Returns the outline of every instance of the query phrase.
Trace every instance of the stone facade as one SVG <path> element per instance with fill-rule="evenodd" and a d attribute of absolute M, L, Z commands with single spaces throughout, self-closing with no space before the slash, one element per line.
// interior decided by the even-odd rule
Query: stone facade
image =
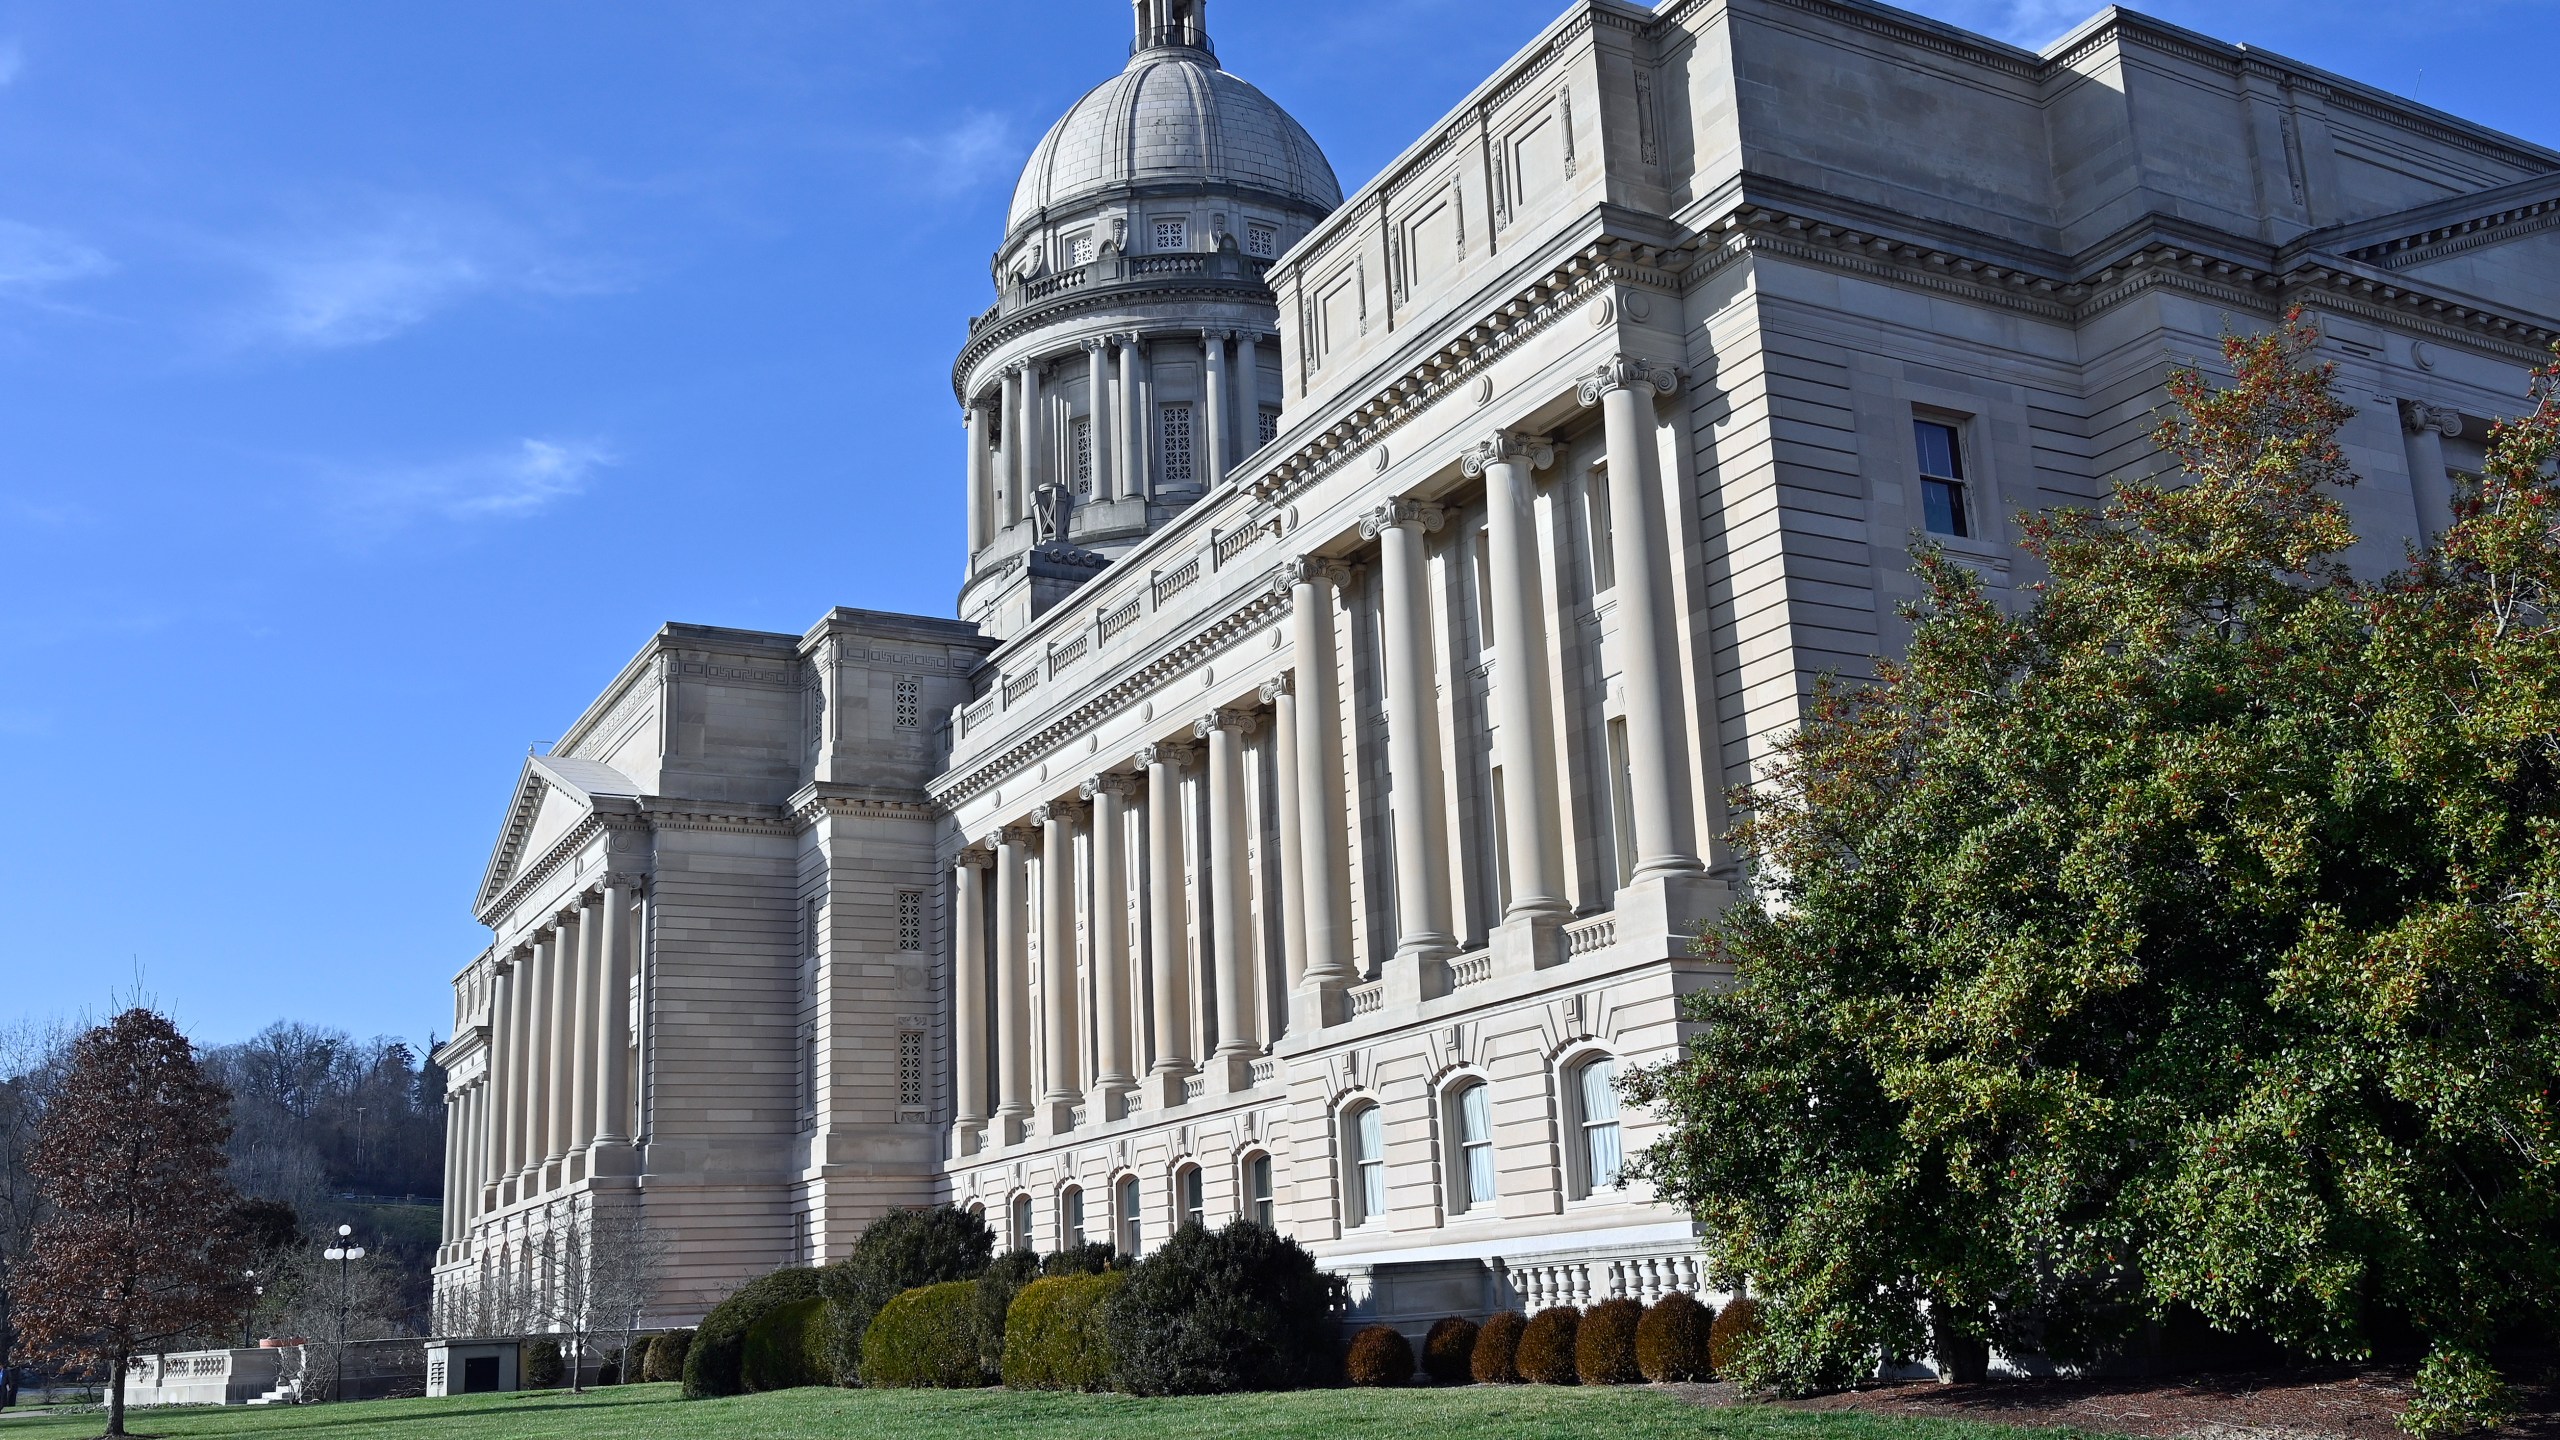
<path fill-rule="evenodd" d="M 1821 674 L 1857 675 L 1902 644 L 1908 546 L 1925 534 L 2012 594 L 2033 580 L 2012 516 L 2101 497 L 2112 476 L 2143 471 L 2166 369 L 2299 305 L 2317 319 L 2350 401 L 2361 563 L 2378 570 L 2448 516 L 2451 485 L 2560 329 L 2560 155 L 2296 64 L 2111 9 L 2039 55 L 1856 0 L 1581 0 L 1358 194 L 1335 206 L 1281 122 L 1215 75 L 1199 0 L 1142 0 L 1132 67 L 1042 144 L 954 381 L 969 422 L 970 564 L 958 623 L 839 612 L 802 638 L 670 626 L 549 757 L 529 762 L 479 905 L 497 943 L 457 979 L 455 1181 L 439 1292 L 451 1324 L 490 1276 L 539 1274 L 555 1217 L 593 1203 L 642 1204 L 677 1243 L 664 1318 L 683 1319 L 756 1270 L 835 1257 L 882 1206 L 943 1198 L 983 1207 L 1001 1235 L 1045 1250 L 1079 1237 L 1150 1249 L 1182 1218 L 1265 1217 L 1353 1278 L 1361 1311 L 1419 1328 L 1438 1315 L 1702 1287 L 1692 1227 L 1613 1170 L 1653 1135 L 1604 1082 L 1676 1053 L 1681 997 L 1717 980 L 1685 940 L 1747 883 L 1722 845 L 1724 790 L 1757 776 Z M 1125 116 L 1149 107 L 1203 137 L 1162 164 L 1198 167 L 1181 247 L 1142 255 L 1116 238 L 1180 186 L 1129 167 Z M 1235 423 L 1244 405 L 1277 407 L 1268 436 Z"/>

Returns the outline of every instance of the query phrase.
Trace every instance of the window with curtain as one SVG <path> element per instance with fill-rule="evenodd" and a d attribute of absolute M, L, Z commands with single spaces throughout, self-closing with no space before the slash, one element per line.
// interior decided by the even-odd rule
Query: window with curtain
<path fill-rule="evenodd" d="M 1615 1068 L 1613 1059 L 1601 1057 L 1583 1063 L 1573 1072 L 1578 1124 L 1581 1140 L 1583 1195 L 1618 1189 L 1623 1162 L 1618 1098 L 1614 1088 Z"/>
<path fill-rule="evenodd" d="M 1119 1249 L 1125 1254 L 1133 1256 L 1141 1253 L 1143 1236 L 1140 1212 L 1140 1184 L 1135 1176 L 1123 1176 L 1116 1186 L 1116 1212 L 1119 1230 Z"/>
<path fill-rule="evenodd" d="M 1377 1105 L 1362 1106 L 1348 1118 L 1347 1128 L 1353 1179 L 1350 1223 L 1356 1226 L 1384 1216 L 1387 1204 L 1382 1113 Z"/>
<path fill-rule="evenodd" d="M 1186 1166 L 1177 1176 L 1176 1184 L 1179 1219 L 1182 1224 L 1205 1225 L 1205 1210 L 1202 1171 L 1196 1166 Z"/>
<path fill-rule="evenodd" d="M 1246 1169 L 1247 1214 L 1256 1223 L 1267 1229 L 1276 1229 L 1272 1158 L 1267 1155 L 1256 1155 L 1248 1161 Z"/>
<path fill-rule="evenodd" d="M 1462 1202 L 1458 1208 L 1469 1211 L 1495 1201 L 1496 1189 L 1493 1146 L 1491 1138 L 1490 1095 L 1489 1085 L 1479 1081 L 1468 1084 L 1458 1091 L 1454 1103 L 1454 1127 L 1458 1142 L 1457 1190 Z"/>

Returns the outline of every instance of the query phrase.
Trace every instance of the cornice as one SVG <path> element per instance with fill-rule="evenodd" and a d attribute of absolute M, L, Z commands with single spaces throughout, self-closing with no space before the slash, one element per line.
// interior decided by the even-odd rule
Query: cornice
<path fill-rule="evenodd" d="M 793 821 L 801 830 L 829 818 L 899 821 L 932 820 L 941 812 L 923 792 L 886 791 L 821 783 L 802 788 L 786 804 Z"/>
<path fill-rule="evenodd" d="M 1278 299 L 1266 279 L 1202 278 L 1074 289 L 1028 307 L 972 333 L 955 360 L 951 375 L 954 397 L 965 407 L 969 402 L 968 377 L 987 357 L 1013 341 L 1083 312 L 1119 310 L 1152 300 L 1177 300 L 1188 303 L 1210 300 L 1232 300 L 1269 307 L 1277 324 Z M 1155 327 L 1139 322 L 1133 327 L 1143 336 Z"/>
<path fill-rule="evenodd" d="M 1177 644 L 1155 652 L 1152 658 L 1008 747 L 945 774 L 927 788 L 935 805 L 952 810 L 1002 781 L 1060 743 L 1093 727 L 1242 635 L 1290 609 L 1290 591 L 1271 570 L 1225 611 Z"/>
<path fill-rule="evenodd" d="M 586 844 L 611 828 L 624 829 L 634 828 L 630 817 L 621 817 L 624 823 L 610 827 L 601 814 L 591 812 L 553 842 L 533 864 L 522 867 L 495 897 L 484 901 L 476 913 L 484 924 L 495 925 L 495 918 L 514 908 L 584 848 Z"/>
<path fill-rule="evenodd" d="M 2358 247 L 2344 252 L 2349 258 L 2397 270 L 2438 260 L 2472 249 L 2505 242 L 2560 227 L 2560 197 L 2553 197 L 2426 229 L 2380 243 Z"/>

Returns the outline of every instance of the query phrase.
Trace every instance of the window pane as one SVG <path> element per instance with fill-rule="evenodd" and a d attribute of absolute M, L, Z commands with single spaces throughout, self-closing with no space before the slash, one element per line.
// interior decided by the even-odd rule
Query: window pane
<path fill-rule="evenodd" d="M 1614 1062 L 1606 1058 L 1590 1061 L 1580 1069 L 1582 1118 L 1587 1125 L 1618 1119 L 1618 1100 L 1614 1090 Z"/>
<path fill-rule="evenodd" d="M 1460 1106 L 1462 1143 L 1470 1145 L 1487 1143 L 1490 1138 L 1489 1088 L 1480 1082 L 1469 1086 L 1462 1092 Z"/>
<path fill-rule="evenodd" d="M 1273 1228 L 1274 1214 L 1274 1202 L 1272 1178 L 1272 1160 L 1267 1156 L 1260 1156 L 1251 1161 L 1249 1167 L 1249 1193 L 1251 1198 L 1252 1218 L 1266 1228 Z"/>
<path fill-rule="evenodd" d="M 1467 1177 L 1468 1203 L 1470 1207 L 1490 1203 L 1496 1198 L 1493 1147 L 1488 1143 L 1467 1146 L 1465 1154 Z"/>
<path fill-rule="evenodd" d="M 1117 1188 L 1117 1205 L 1120 1228 L 1120 1250 L 1134 1256 L 1141 1250 L 1142 1233 L 1139 1212 L 1139 1184 L 1133 1176 L 1121 1179 Z"/>
<path fill-rule="evenodd" d="M 1622 1163 L 1619 1126 L 1614 1122 L 1591 1125 L 1586 1130 L 1588 1164 L 1593 1190 L 1613 1189 L 1617 1187 Z"/>
<path fill-rule="evenodd" d="M 1184 1171 L 1179 1180 L 1184 1223 L 1201 1223 L 1204 1211 L 1201 1172 L 1195 1167 Z"/>
<path fill-rule="evenodd" d="M 1964 479 L 1960 446 L 1956 432 L 1952 426 L 1928 421 L 1914 421 L 1920 471 L 1924 475 L 1956 480 Z"/>
<path fill-rule="evenodd" d="M 1366 1221 L 1383 1215 L 1387 1211 L 1383 1164 L 1372 1161 L 1361 1166 L 1362 1198 L 1361 1221 Z"/>
<path fill-rule="evenodd" d="M 1062 1199 L 1061 1205 L 1062 1215 L 1063 1248 L 1072 1248 L 1084 1244 L 1083 1234 L 1084 1220 L 1082 1194 L 1080 1190 L 1070 1190 Z"/>
<path fill-rule="evenodd" d="M 1357 1158 L 1363 1162 L 1379 1161 L 1383 1158 L 1382 1122 L 1380 1109 L 1373 1105 L 1362 1110 L 1356 1120 Z"/>
<path fill-rule="evenodd" d="M 1925 526 L 1928 532 L 1958 537 L 1969 536 L 1961 485 L 1924 477 L 1921 483 Z"/>

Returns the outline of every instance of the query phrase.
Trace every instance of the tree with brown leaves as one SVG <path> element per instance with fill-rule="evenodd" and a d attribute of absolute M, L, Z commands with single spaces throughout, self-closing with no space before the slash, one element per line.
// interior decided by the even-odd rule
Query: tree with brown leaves
<path fill-rule="evenodd" d="M 125 1388 L 129 1361 L 135 1354 L 226 1330 L 240 1311 L 245 1250 L 235 1219 L 239 1198 L 225 1177 L 230 1097 L 200 1066 L 191 1044 L 164 1016 L 137 1007 L 82 1035 L 73 1045 L 69 1068 L 43 1119 L 30 1168 L 51 1206 L 16 1294 L 20 1324 L 37 1353 L 102 1369 L 108 1375 L 108 1437 L 125 1436 Z"/>

